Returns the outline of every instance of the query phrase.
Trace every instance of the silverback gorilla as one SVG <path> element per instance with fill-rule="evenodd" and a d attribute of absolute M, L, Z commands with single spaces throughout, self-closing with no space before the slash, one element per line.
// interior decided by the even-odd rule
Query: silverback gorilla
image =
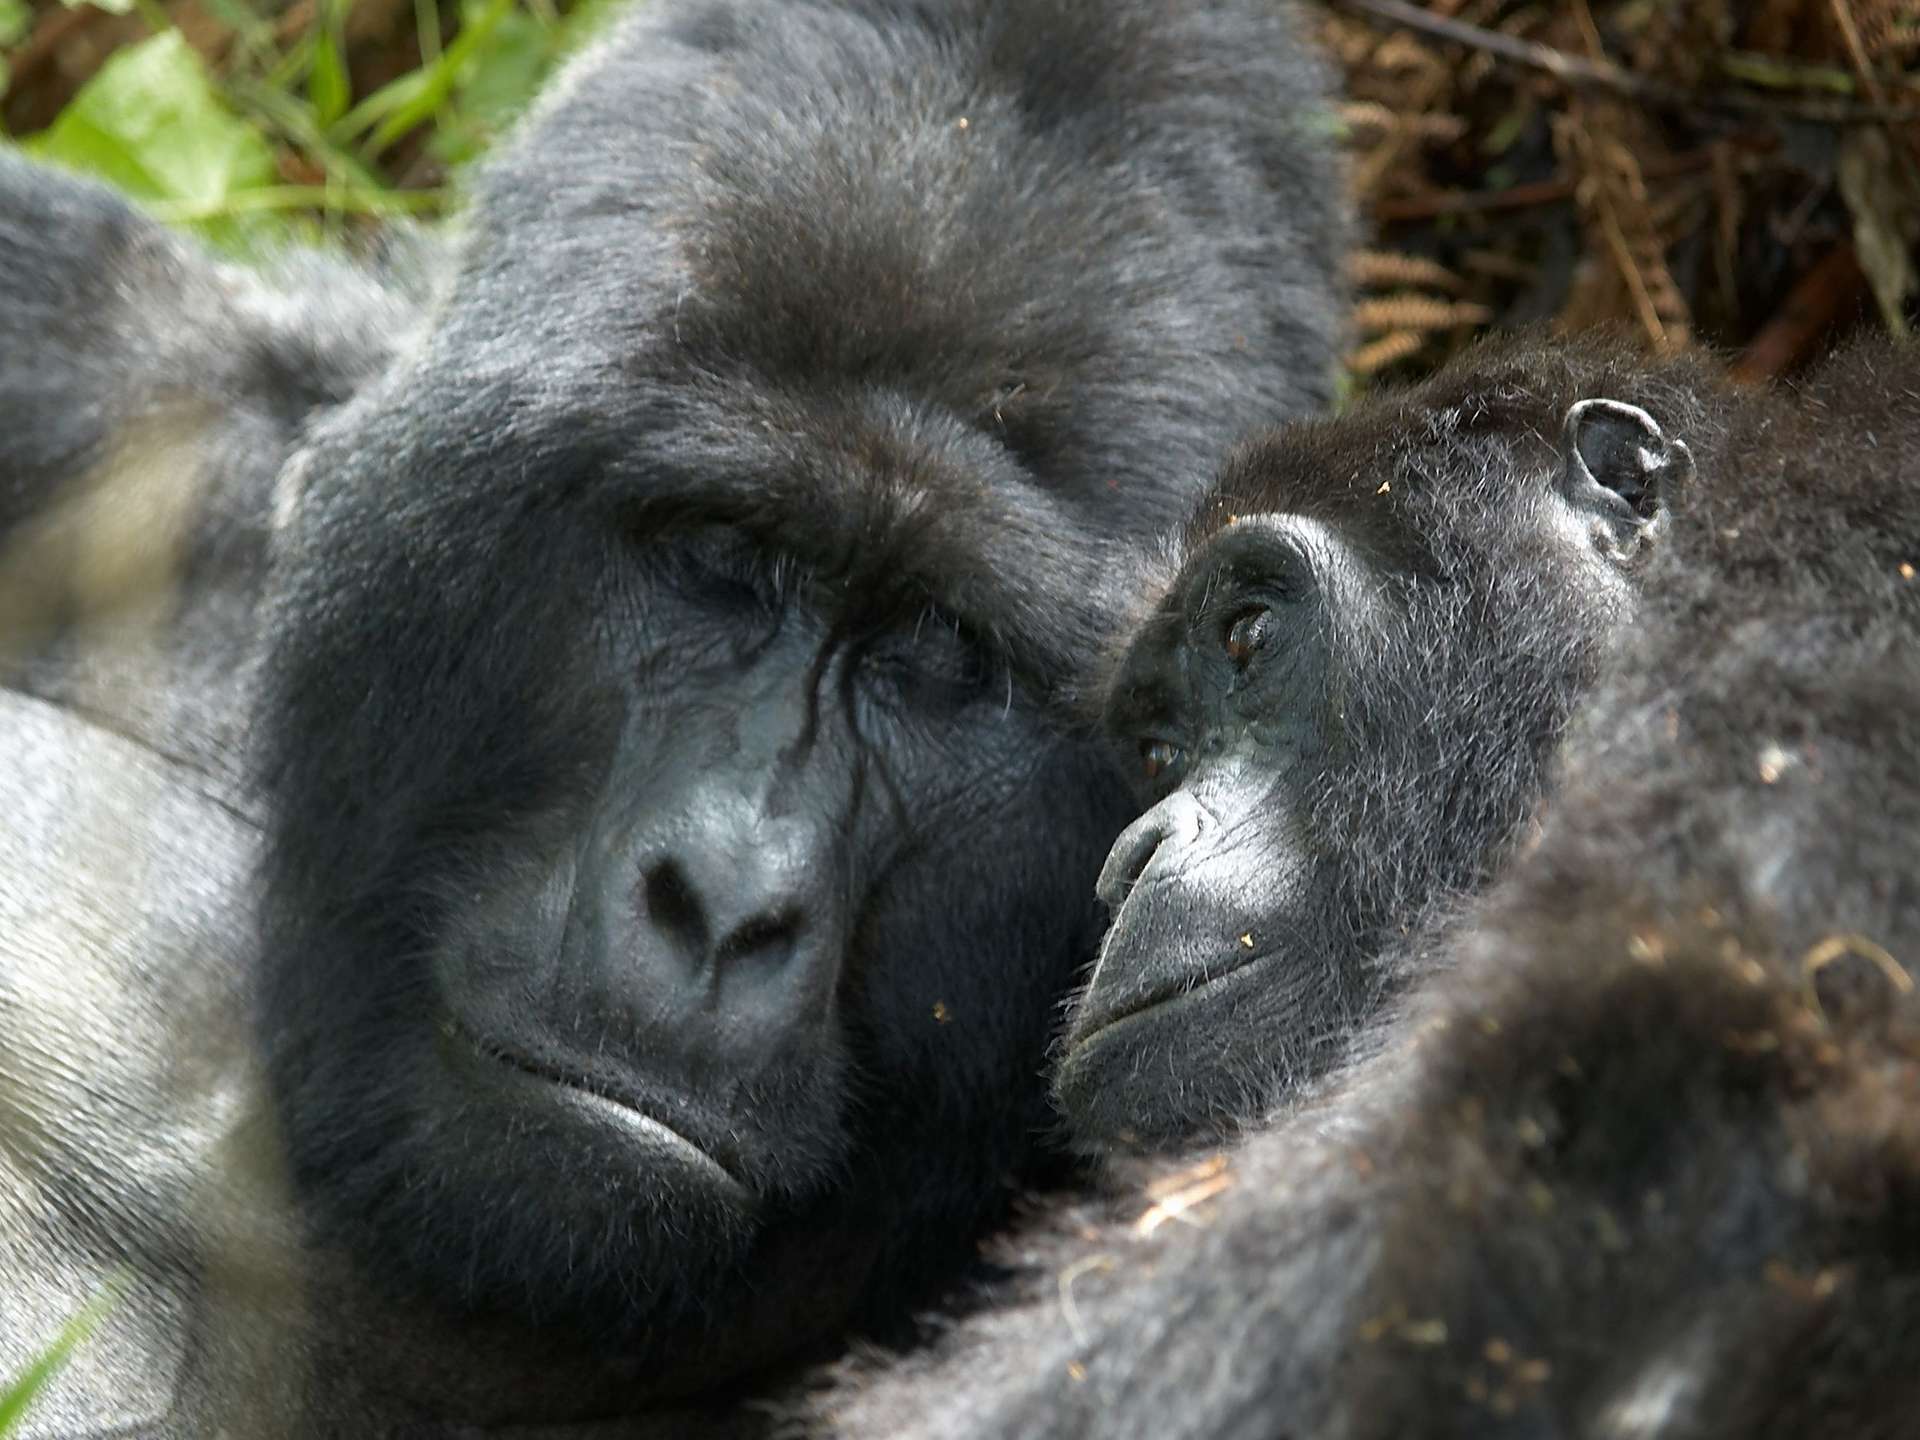
<path fill-rule="evenodd" d="M 1097 968 L 1069 1019 L 1056 1089 L 1079 1137 L 1090 1145 L 1171 1142 L 1257 1119 L 1339 1059 L 1356 1030 L 1406 976 L 1393 947 L 1484 883 L 1540 802 L 1553 752 L 1573 708 L 1593 684 L 1695 459 L 1680 433 L 1713 438 L 1717 392 L 1690 361 L 1651 367 L 1624 346 L 1497 353 L 1400 401 L 1378 402 L 1354 425 L 1304 426 L 1233 456 L 1203 507 L 1165 554 L 1157 607 L 1139 620 L 1108 688 L 1105 726 L 1135 762 L 1150 809 L 1116 843 L 1100 885 L 1116 912 Z"/>
<path fill-rule="evenodd" d="M 104 1275 L 126 1285 L 108 1326 L 35 1417 L 43 1432 L 289 1435 L 624 1434 L 754 1422 L 737 1402 L 768 1369 L 827 1351 L 847 1328 L 884 1334 L 960 1264 L 1034 1158 L 1048 1017 L 1098 934 L 1092 878 L 1131 807 L 1122 782 L 1054 702 L 1069 669 L 1111 641 L 1125 550 L 1183 514 L 1225 434 L 1328 398 L 1340 232 L 1319 76 L 1281 8 L 1254 0 L 803 0 L 782 4 L 650 3 L 578 64 L 484 173 L 457 241 L 388 278 L 298 260 L 269 275 L 219 266 L 93 187 L 0 159 L 0 462 L 9 576 L 9 724 L 42 731 L 58 762 L 11 769 L 4 874 L 59 906 L 0 943 L 0 1160 L 7 1254 L 0 1369 L 17 1368 Z M 119 567 L 93 512 L 116 518 L 141 564 Z M 156 514 L 113 508 L 126 479 Z M 264 826 L 259 897 L 242 881 Z"/>
<path fill-rule="evenodd" d="M 1911 1229 L 1920 1194 L 1920 885 L 1911 862 L 1920 804 L 1920 394 L 1913 351 L 1873 341 L 1830 363 L 1793 398 L 1635 383 L 1587 345 L 1489 348 L 1411 394 L 1253 444 L 1228 469 L 1229 496 L 1281 515 L 1340 480 L 1381 500 L 1377 525 L 1320 518 L 1353 556 L 1399 529 L 1386 498 L 1426 485 L 1452 491 L 1459 526 L 1537 534 L 1530 606 L 1461 611 L 1458 626 L 1493 625 L 1515 665 L 1547 662 L 1599 624 L 1619 633 L 1561 748 L 1538 833 L 1486 892 L 1384 957 L 1422 973 L 1350 1069 L 1229 1153 L 1162 1174 L 1117 1214 L 1094 1205 L 1051 1215 L 1015 1238 L 1021 1285 L 891 1370 L 850 1376 L 823 1409 L 845 1437 L 1591 1437 L 1908 1436 L 1920 1393 L 1909 1351 L 1920 1326 L 1920 1260 Z M 1656 528 L 1617 606 L 1562 604 L 1562 547 L 1592 540 L 1599 557 L 1642 521 Z M 1622 486 L 1569 530 L 1565 487 L 1622 466 L 1668 475 L 1685 443 L 1698 477 L 1667 490 Z M 1626 397 L 1581 461 L 1554 453 L 1572 402 Z M 1480 696 L 1492 737 L 1507 735 L 1506 702 L 1534 703 L 1529 684 Z M 1368 620 L 1421 636 L 1387 591 L 1365 601 Z M 1290 875 L 1293 836 L 1248 840 Z M 1222 1011 L 1206 1016 L 1216 1042 L 1252 1046 Z M 1457 631 L 1424 631 L 1428 644 L 1476 644 Z M 1286 1027 L 1286 1012 L 1254 1010 L 1254 1023 Z"/>

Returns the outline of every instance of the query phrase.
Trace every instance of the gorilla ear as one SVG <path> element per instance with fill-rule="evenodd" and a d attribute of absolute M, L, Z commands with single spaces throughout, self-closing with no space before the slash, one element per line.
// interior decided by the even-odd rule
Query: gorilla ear
<path fill-rule="evenodd" d="M 1605 526 L 1619 547 L 1628 547 L 1663 521 L 1671 493 L 1690 478 L 1695 466 L 1686 443 L 1667 435 L 1649 413 L 1636 406 L 1608 399 L 1587 399 L 1574 404 L 1567 413 L 1562 434 L 1560 488 L 1563 497 L 1578 510 Z"/>

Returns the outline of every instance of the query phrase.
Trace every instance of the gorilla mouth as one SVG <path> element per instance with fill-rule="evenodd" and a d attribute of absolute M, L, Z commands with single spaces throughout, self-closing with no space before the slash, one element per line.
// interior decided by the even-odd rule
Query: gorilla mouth
<path fill-rule="evenodd" d="M 1089 1014 L 1091 1006 L 1083 1004 L 1082 1019 L 1070 1041 L 1069 1051 L 1078 1050 L 1123 1024 L 1144 1022 L 1145 1018 L 1217 991 L 1236 976 L 1279 952 L 1269 949 L 1235 956 L 1232 963 L 1213 971 L 1200 970 L 1169 983 L 1119 998 L 1111 1004 Z M 1090 1002 L 1097 998 L 1093 990 L 1085 998 Z"/>
<path fill-rule="evenodd" d="M 619 1128 L 651 1154 L 702 1174 L 745 1202 L 751 1193 L 726 1160 L 597 1079 L 550 1060 L 530 1056 L 476 1036 L 457 1021 L 449 1021 L 444 1032 L 461 1040 L 469 1054 L 492 1063 L 494 1078 L 504 1074 L 512 1084 L 533 1083 L 549 1095 L 558 1092 L 567 1105 L 587 1113 L 595 1122 Z"/>

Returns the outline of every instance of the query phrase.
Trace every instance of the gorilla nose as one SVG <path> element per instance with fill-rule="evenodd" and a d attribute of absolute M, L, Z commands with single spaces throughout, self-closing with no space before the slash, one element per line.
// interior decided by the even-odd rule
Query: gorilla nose
<path fill-rule="evenodd" d="M 1097 897 L 1116 913 L 1165 847 L 1176 853 L 1190 846 L 1201 834 L 1204 811 L 1187 791 L 1176 791 L 1151 808 L 1120 835 L 1113 845 L 1096 883 Z"/>
<path fill-rule="evenodd" d="M 736 799 L 693 808 L 670 841 L 642 863 L 638 879 L 642 928 L 653 931 L 654 944 L 678 960 L 686 973 L 704 973 L 713 981 L 750 971 L 789 967 L 819 936 L 819 876 L 825 860 L 814 828 L 792 817 L 768 816 L 761 807 Z"/>
<path fill-rule="evenodd" d="M 669 857 L 650 866 L 642 879 L 645 913 L 655 929 L 684 960 L 695 966 L 720 966 L 748 961 L 780 966 L 791 959 L 806 918 L 799 901 L 767 892 L 774 887 L 741 885 L 734 867 Z M 691 868 L 705 873 L 705 882 L 692 878 Z"/>

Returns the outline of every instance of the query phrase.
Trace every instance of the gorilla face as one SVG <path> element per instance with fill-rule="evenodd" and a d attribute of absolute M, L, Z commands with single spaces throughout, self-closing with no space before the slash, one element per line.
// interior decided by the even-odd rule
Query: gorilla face
<path fill-rule="evenodd" d="M 683 1201 L 710 1207 L 717 1222 L 752 1214 L 762 1199 L 816 1193 L 847 1158 L 847 986 L 856 983 L 915 1031 L 972 1005 L 917 966 L 900 965 L 891 888 L 909 859 L 978 845 L 1056 748 L 1023 698 L 1015 717 L 1013 671 L 928 599 L 822 574 L 810 561 L 724 524 L 666 525 L 616 562 L 619 593 L 598 609 L 603 638 L 582 693 L 604 710 L 589 731 L 605 760 L 591 799 L 486 894 L 479 909 L 450 915 L 435 958 L 451 1049 L 499 1063 L 506 1083 L 568 1087 L 603 1102 L 580 1110 L 627 1127 Z M 990 922 L 959 896 L 945 902 L 961 932 L 986 947 Z M 648 1056 L 643 1075 L 619 1057 Z"/>
<path fill-rule="evenodd" d="M 700 501 L 701 478 L 593 476 L 576 510 L 501 518 L 476 509 L 484 484 L 387 525 L 354 486 L 315 482 L 286 632 L 304 637 L 280 662 L 282 723 L 302 747 L 282 760 L 280 794 L 304 794 L 308 767 L 327 766 L 336 791 L 285 813 L 334 818 L 281 842 L 274 872 L 279 964 L 269 976 L 270 1051 L 300 1175 L 328 1232 L 394 1266 L 406 1285 L 470 1307 L 584 1326 L 602 1343 L 714 1322 L 751 1356 L 784 1311 L 883 1313 L 960 1251 L 993 1199 L 980 1167 L 1011 1171 L 1039 1117 L 1034 1091 L 1050 1010 L 1099 931 L 1091 881 L 1130 804 L 1096 747 L 1067 737 L 1036 698 L 1058 666 L 952 572 L 1016 563 L 1071 604 L 1067 558 L 1008 557 L 979 516 L 904 484 L 848 466 L 844 508 L 789 515 L 769 458 L 759 516 Z M 426 497 L 435 460 L 385 454 L 377 418 L 321 444 L 314 473 L 410 472 Z"/>
<path fill-rule="evenodd" d="M 1692 471 L 1688 446 L 1668 431 L 1698 409 L 1689 401 L 1660 421 L 1640 405 L 1604 395 L 1631 370 L 1529 377 L 1518 362 L 1470 404 L 1453 403 L 1445 376 L 1408 398 L 1375 403 L 1335 422 L 1301 425 L 1240 450 L 1188 532 L 1162 600 L 1135 632 L 1109 689 L 1105 724 L 1116 743 L 1134 758 L 1148 811 L 1114 845 L 1099 886 L 1115 915 L 1098 964 L 1071 1017 L 1055 1085 L 1083 1139 L 1157 1142 L 1254 1118 L 1333 1059 L 1395 978 L 1381 951 L 1435 906 L 1478 883 L 1539 796 L 1551 745 L 1613 636 L 1631 618 L 1633 581 L 1665 524 L 1666 500 Z"/>

